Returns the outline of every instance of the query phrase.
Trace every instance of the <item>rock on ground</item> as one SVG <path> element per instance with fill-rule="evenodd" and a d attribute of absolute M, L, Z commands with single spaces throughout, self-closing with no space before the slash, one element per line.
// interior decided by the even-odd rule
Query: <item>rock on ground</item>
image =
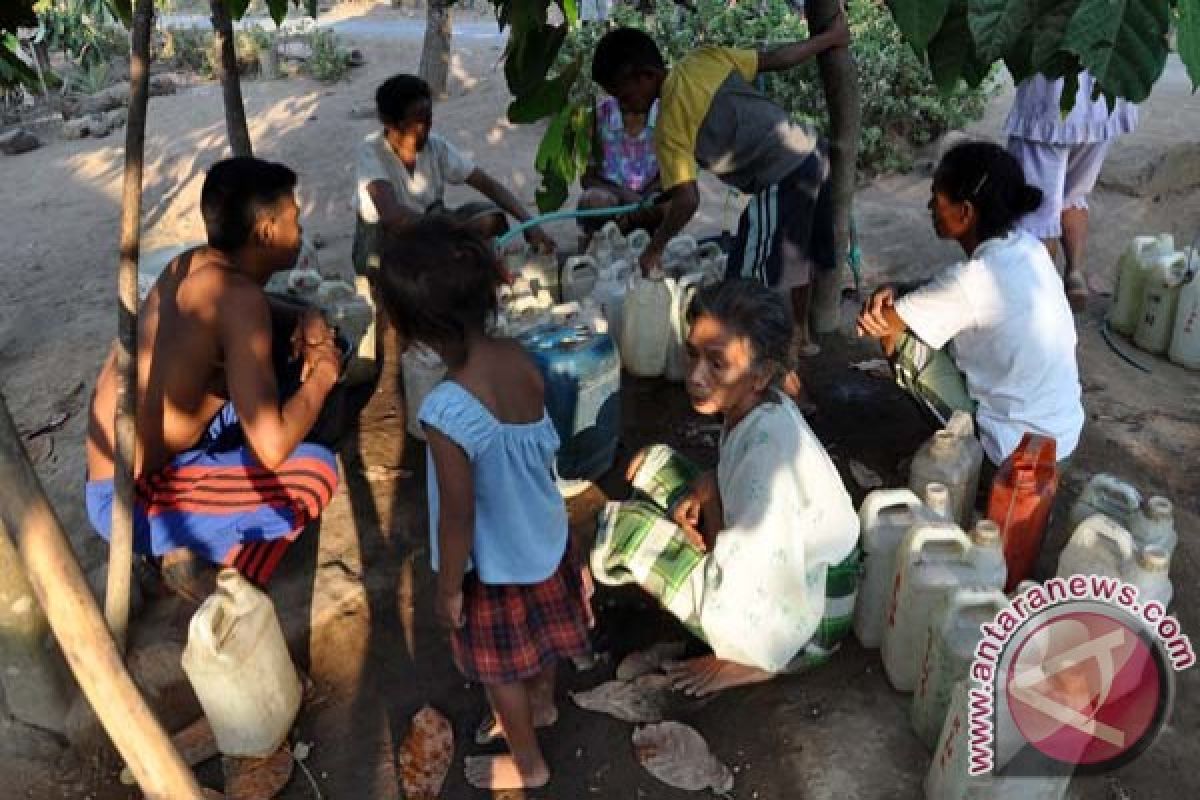
<path fill-rule="evenodd" d="M 0 135 L 0 152 L 6 155 L 16 155 L 28 152 L 41 146 L 42 142 L 36 135 L 22 128 L 18 128 Z"/>

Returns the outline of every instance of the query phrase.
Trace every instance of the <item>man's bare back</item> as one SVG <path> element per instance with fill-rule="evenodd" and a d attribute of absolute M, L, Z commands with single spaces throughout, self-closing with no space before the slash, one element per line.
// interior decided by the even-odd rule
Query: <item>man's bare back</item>
<path fill-rule="evenodd" d="M 228 256 L 211 248 L 201 247 L 178 256 L 164 272 L 151 291 L 139 313 L 138 350 L 138 448 L 134 475 L 155 472 L 176 454 L 194 445 L 214 415 L 229 401 L 217 319 L 221 309 L 252 302 L 256 295 L 265 310 L 267 298 L 260 285 L 233 269 Z M 113 349 L 100 372 L 93 401 L 88 440 L 88 473 L 93 480 L 108 477 L 113 473 L 113 423 L 116 398 L 116 353 Z M 264 338 L 269 349 L 270 326 L 253 334 Z"/>

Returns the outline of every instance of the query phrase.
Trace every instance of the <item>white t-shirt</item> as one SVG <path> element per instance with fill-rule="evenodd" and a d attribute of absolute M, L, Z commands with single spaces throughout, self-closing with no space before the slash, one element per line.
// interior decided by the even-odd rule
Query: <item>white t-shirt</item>
<path fill-rule="evenodd" d="M 1024 232 L 1015 232 L 983 242 L 969 260 L 946 268 L 927 285 L 897 300 L 896 311 L 912 332 L 928 345 L 939 350 L 949 343 L 948 351 L 966 379 L 967 391 L 978 403 L 976 420 L 984 450 L 992 463 L 999 464 L 1018 446 L 1025 431 L 1055 438 L 1057 459 L 1069 457 L 1076 448 L 1084 420 L 1075 350 L 1077 341 L 1073 318 L 1060 279 L 1046 249 L 1036 237 Z"/>
<path fill-rule="evenodd" d="M 367 223 L 378 223 L 379 215 L 367 191 L 367 186 L 374 181 L 385 181 L 392 184 L 398 201 L 403 206 L 417 213 L 425 213 L 431 206 L 442 203 L 446 184 L 463 184 L 474 170 L 476 166 L 455 147 L 436 133 L 430 133 L 425 146 L 418 154 L 414 168 L 411 173 L 395 154 L 381 131 L 367 135 L 358 148 L 356 172 L 356 209 L 360 218 Z"/>

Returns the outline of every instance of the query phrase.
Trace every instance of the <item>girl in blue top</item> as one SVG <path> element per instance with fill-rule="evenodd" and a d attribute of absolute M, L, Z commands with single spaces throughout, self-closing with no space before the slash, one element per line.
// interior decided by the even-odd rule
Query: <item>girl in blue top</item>
<path fill-rule="evenodd" d="M 534 726 L 548 726 L 558 718 L 553 699 L 556 662 L 588 653 L 587 614 L 580 573 L 567 568 L 568 533 L 565 506 L 554 482 L 553 461 L 560 442 L 544 406 L 543 380 L 534 363 L 514 340 L 489 336 L 485 327 L 495 312 L 498 274 L 493 254 L 481 238 L 443 219 L 420 221 L 384 243 L 379 285 L 384 304 L 404 342 L 419 341 L 436 351 L 448 368 L 446 379 L 427 396 L 418 414 L 428 440 L 428 485 L 433 566 L 437 573 L 436 611 L 439 622 L 450 631 L 454 660 L 466 678 L 484 684 L 495 721 L 485 721 L 480 733 L 504 735 L 512 754 L 466 758 L 466 778 L 475 787 L 493 789 L 536 788 L 548 782 L 550 772 L 537 743 Z"/>

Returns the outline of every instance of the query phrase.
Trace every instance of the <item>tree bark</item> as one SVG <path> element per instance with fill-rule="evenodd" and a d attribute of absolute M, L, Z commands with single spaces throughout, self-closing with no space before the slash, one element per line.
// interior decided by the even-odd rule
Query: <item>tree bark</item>
<path fill-rule="evenodd" d="M 440 98 L 446 95 L 452 37 L 452 10 L 447 0 L 427 0 L 427 21 L 418 75 L 428 83 L 435 98 Z"/>
<path fill-rule="evenodd" d="M 217 76 L 222 86 L 227 130 L 231 151 L 234 157 L 248 157 L 253 155 L 241 90 L 232 19 L 225 5 L 225 0 L 210 0 L 211 18 L 214 31 L 214 46 L 220 55 L 216 61 Z"/>
<path fill-rule="evenodd" d="M 815 333 L 831 333 L 840 326 L 840 301 L 850 243 L 850 230 L 856 181 L 856 166 L 860 136 L 861 110 L 856 65 L 850 48 L 828 51 L 818 56 L 818 66 L 830 115 L 830 140 L 835 233 L 836 268 L 828 272 L 817 270 L 810 316 L 811 327 Z M 819 33 L 828 27 L 838 11 L 840 0 L 807 0 L 806 13 L 813 33 Z"/>
<path fill-rule="evenodd" d="M 137 265 L 139 257 L 141 202 L 146 118 L 149 95 L 149 52 L 154 10 L 152 0 L 138 0 L 131 39 L 130 70 L 130 104 L 127 120 L 118 277 L 118 325 L 114 465 L 114 497 L 104 614 L 118 647 L 124 649 L 129 615 L 133 545 L 134 462 L 136 449 L 137 345 L 137 318 L 138 296 Z"/>
<path fill-rule="evenodd" d="M 198 784 L 134 684 L 93 597 L 68 540 L 28 460 L 4 400 L 0 396 L 0 535 L 14 543 L 37 599 L 82 690 L 148 800 L 205 800 Z M 135 31 L 150 18 L 152 0 L 139 0 Z"/>

